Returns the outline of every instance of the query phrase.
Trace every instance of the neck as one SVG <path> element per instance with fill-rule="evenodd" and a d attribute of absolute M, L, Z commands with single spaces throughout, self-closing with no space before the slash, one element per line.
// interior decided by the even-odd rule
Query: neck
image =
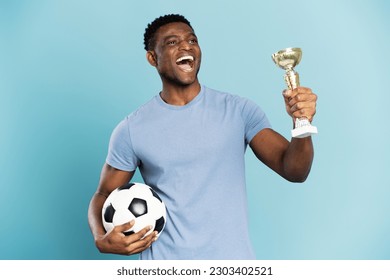
<path fill-rule="evenodd" d="M 189 103 L 199 94 L 201 87 L 198 81 L 189 85 L 184 86 L 180 86 L 174 85 L 176 86 L 168 85 L 163 85 L 163 89 L 160 94 L 161 97 L 167 104 L 179 106 L 183 106 Z"/>

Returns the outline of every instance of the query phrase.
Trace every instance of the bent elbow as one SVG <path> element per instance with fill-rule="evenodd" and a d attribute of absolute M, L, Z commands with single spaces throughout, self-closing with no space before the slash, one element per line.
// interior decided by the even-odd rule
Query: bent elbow
<path fill-rule="evenodd" d="M 290 168 L 285 168 L 283 173 L 284 175 L 283 177 L 287 180 L 294 183 L 301 183 L 305 182 L 309 175 L 311 170 L 311 164 L 305 167 L 295 165 L 291 166 L 290 164 Z"/>
<path fill-rule="evenodd" d="M 308 177 L 309 173 L 306 173 L 302 174 L 292 174 L 284 176 L 284 178 L 290 182 L 295 183 L 301 183 L 305 182 Z"/>
<path fill-rule="evenodd" d="M 307 177 L 295 177 L 293 178 L 286 178 L 289 182 L 296 183 L 304 183 L 306 181 Z"/>

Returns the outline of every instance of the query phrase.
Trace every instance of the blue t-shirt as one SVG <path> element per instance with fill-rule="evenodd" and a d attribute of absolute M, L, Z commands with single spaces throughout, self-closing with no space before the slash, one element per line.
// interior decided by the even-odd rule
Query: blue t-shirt
<path fill-rule="evenodd" d="M 125 118 L 115 129 L 111 137 L 106 163 L 118 169 L 132 172 L 138 167 L 145 183 L 154 188 L 167 206 L 167 222 L 164 230 L 157 241 L 139 256 L 143 259 L 255 259 L 248 231 L 247 202 L 245 179 L 244 155 L 247 145 L 258 132 L 271 126 L 263 111 L 254 102 L 241 97 L 213 90 L 202 85 L 200 93 L 189 103 L 184 106 L 176 106 L 165 103 L 159 95 Z"/>

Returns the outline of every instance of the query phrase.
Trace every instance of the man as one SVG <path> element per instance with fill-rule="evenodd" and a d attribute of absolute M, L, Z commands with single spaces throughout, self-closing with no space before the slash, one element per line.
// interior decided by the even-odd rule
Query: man
<path fill-rule="evenodd" d="M 249 238 L 245 184 L 244 154 L 248 144 L 259 160 L 286 179 L 293 182 L 303 182 L 309 174 L 313 158 L 313 147 L 311 137 L 300 139 L 293 138 L 290 142 L 272 129 L 263 111 L 254 103 L 244 98 L 214 90 L 200 84 L 197 76 L 201 62 L 201 51 L 194 31 L 187 19 L 180 15 L 167 15 L 156 19 L 146 28 L 144 39 L 147 60 L 158 72 L 162 81 L 162 90 L 157 96 L 124 119 L 115 129 L 111 137 L 108 154 L 97 190 L 91 201 L 89 211 L 89 223 L 98 249 L 102 252 L 128 255 L 139 253 L 141 259 L 255 259 Z M 101 216 L 102 205 L 111 191 L 131 180 L 136 168 L 139 168 L 144 181 L 157 191 L 167 206 L 167 225 L 156 243 L 156 232 L 145 236 L 149 227 L 126 237 L 122 232 L 132 227 L 134 221 L 116 227 L 110 232 L 105 232 L 102 225 Z M 316 110 L 316 95 L 308 88 L 300 87 L 294 91 L 288 90 L 283 91 L 287 112 L 293 119 L 306 116 L 311 122 Z"/>

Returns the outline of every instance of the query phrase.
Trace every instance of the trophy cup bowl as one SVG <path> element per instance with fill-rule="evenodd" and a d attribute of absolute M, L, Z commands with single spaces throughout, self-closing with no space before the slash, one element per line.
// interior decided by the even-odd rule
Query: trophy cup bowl
<path fill-rule="evenodd" d="M 299 87 L 299 74 L 293 68 L 298 65 L 301 60 L 302 56 L 302 50 L 299 48 L 287 48 L 272 54 L 272 58 L 275 64 L 286 71 L 284 77 L 286 83 L 288 87 L 292 90 Z M 292 137 L 297 138 L 302 138 L 310 136 L 317 133 L 317 128 L 311 125 L 309 120 L 305 117 L 295 119 L 295 128 L 291 131 Z"/>
<path fill-rule="evenodd" d="M 285 70 L 289 70 L 293 69 L 296 65 L 298 65 L 301 60 L 302 56 L 302 50 L 299 48 L 288 48 L 277 52 L 272 55 L 272 58 L 276 65 Z"/>

